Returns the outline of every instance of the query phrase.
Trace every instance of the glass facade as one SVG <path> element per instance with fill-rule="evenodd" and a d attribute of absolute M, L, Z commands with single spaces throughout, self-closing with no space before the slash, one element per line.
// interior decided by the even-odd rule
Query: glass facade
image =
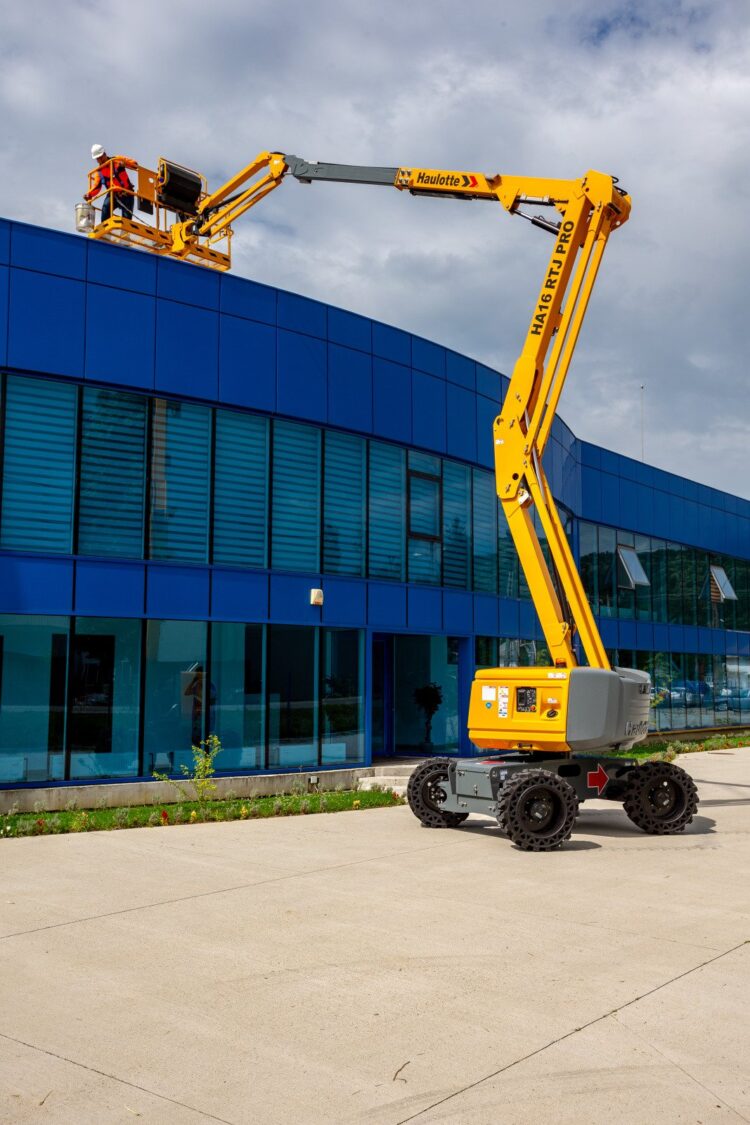
<path fill-rule="evenodd" d="M 239 620 L 171 620 L 167 609 L 141 621 L 143 601 L 132 617 L 88 616 L 0 615 L 0 783 L 19 784 L 148 776 L 154 771 L 176 773 L 191 760 L 191 745 L 215 732 L 222 742 L 218 771 L 285 770 L 363 764 L 371 753 L 469 753 L 464 731 L 465 697 L 473 666 L 548 664 L 544 642 L 521 636 L 473 636 L 472 625 L 486 611 L 485 631 L 535 632 L 529 608 L 467 597 L 467 592 L 520 600 L 529 595 L 490 471 L 466 462 L 312 424 L 58 380 L 8 374 L 0 376 L 0 545 L 6 558 L 16 553 L 40 555 L 44 566 L 71 567 L 61 556 L 179 564 L 180 581 L 211 566 L 235 568 L 236 590 L 270 588 L 266 570 L 375 580 L 367 590 L 355 582 L 331 583 L 363 598 L 342 616 L 321 614 L 319 626 Z M 653 730 L 750 724 L 750 657 L 730 635 L 750 632 L 750 561 L 668 539 L 574 519 L 561 507 L 566 532 L 576 538 L 584 587 L 605 633 L 636 642 L 638 622 L 695 629 L 693 634 L 651 630 L 665 648 L 723 648 L 719 653 L 611 648 L 612 661 L 651 673 Z M 403 600 L 404 619 L 385 635 L 364 627 L 373 588 L 391 598 L 385 618 Z M 28 584 L 44 590 L 44 569 Z M 222 615 L 208 599 L 205 617 Z M 371 745 L 366 747 L 368 698 Z M 235 617 L 252 617 L 242 604 Z"/>
<path fill-rule="evenodd" d="M 192 761 L 191 746 L 215 733 L 223 745 L 215 766 L 219 772 L 363 764 L 365 760 L 365 630 L 236 623 L 15 615 L 0 615 L 0 783 L 17 783 L 149 776 L 155 771 L 177 774 Z"/>

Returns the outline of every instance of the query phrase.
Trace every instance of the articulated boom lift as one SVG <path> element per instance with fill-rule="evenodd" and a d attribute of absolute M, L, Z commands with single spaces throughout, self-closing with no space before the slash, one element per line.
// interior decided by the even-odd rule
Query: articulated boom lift
<path fill-rule="evenodd" d="M 631 201 L 613 177 L 592 170 L 576 181 L 446 170 L 309 163 L 296 156 L 267 151 L 211 194 L 201 176 L 162 159 L 156 174 L 140 168 L 137 192 L 154 221 L 150 224 L 113 215 L 103 224 L 79 218 L 79 228 L 98 238 L 135 244 L 158 253 L 222 269 L 229 269 L 232 223 L 290 176 L 305 184 L 318 181 L 389 186 L 410 194 L 493 201 L 553 235 L 553 247 L 524 342 L 494 432 L 496 486 L 553 662 L 549 667 L 487 669 L 477 673 L 471 692 L 468 733 L 476 746 L 491 753 L 484 759 L 430 759 L 414 772 L 408 787 L 409 806 L 425 826 L 456 827 L 473 811 L 494 815 L 512 840 L 525 850 L 551 850 L 569 839 L 580 801 L 596 797 L 622 802 L 632 821 L 649 833 L 662 834 L 682 831 L 697 809 L 696 787 L 686 772 L 668 763 L 638 763 L 610 752 L 627 750 L 647 734 L 651 683 L 647 673 L 610 666 L 542 466 L 542 458 L 608 237 L 630 217 Z M 549 568 L 531 515 L 536 508 L 553 566 Z M 580 667 L 574 646 L 577 635 L 588 664 Z M 547 208 L 549 217 L 528 213 L 526 207 Z"/>

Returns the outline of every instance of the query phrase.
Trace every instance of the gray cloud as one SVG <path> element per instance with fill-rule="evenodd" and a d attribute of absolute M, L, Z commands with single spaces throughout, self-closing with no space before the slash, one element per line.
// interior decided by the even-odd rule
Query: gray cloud
<path fill-rule="evenodd" d="M 72 206 L 82 193 L 90 143 L 98 141 L 152 165 L 160 154 L 201 169 L 214 187 L 264 148 L 295 152 L 313 160 L 416 165 L 573 177 L 592 167 L 616 173 L 633 196 L 633 219 L 611 240 L 560 410 L 580 437 L 640 457 L 640 385 L 645 384 L 645 441 L 647 461 L 749 497 L 750 393 L 745 368 L 748 317 L 743 307 L 747 224 L 743 197 L 750 164 L 750 11 L 741 0 L 703 4 L 674 2 L 532 5 L 428 3 L 261 2 L 176 0 L 55 4 L 39 0 L 33 5 L 5 5 L 0 13 L 0 107 L 2 111 L 0 215 L 71 230 Z M 414 199 L 378 189 L 319 185 L 305 188 L 291 181 L 236 225 L 235 272 L 326 300 L 410 329 L 509 372 L 520 347 L 550 245 L 544 235 L 490 205 Z"/>

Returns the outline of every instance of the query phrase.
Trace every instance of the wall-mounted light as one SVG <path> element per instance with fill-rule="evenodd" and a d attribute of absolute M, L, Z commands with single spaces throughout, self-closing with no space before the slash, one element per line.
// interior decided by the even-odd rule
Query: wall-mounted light
<path fill-rule="evenodd" d="M 314 588 L 310 590 L 310 604 L 313 606 L 322 606 L 324 602 L 324 595 L 322 589 Z"/>

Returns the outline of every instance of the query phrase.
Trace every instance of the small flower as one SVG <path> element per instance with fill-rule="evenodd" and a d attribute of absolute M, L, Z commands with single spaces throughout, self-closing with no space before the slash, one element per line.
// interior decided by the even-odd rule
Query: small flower
<path fill-rule="evenodd" d="M 246 819 L 248 816 L 248 810 L 246 806 L 242 804 L 240 811 L 240 815 L 241 819 Z"/>
<path fill-rule="evenodd" d="M 361 802 L 358 800 L 354 800 L 353 805 L 353 809 L 359 809 L 361 806 Z"/>
<path fill-rule="evenodd" d="M 163 824 L 169 824 L 169 812 L 165 809 L 161 809 L 161 819 Z"/>
<path fill-rule="evenodd" d="M 196 810 L 192 810 L 189 818 L 191 823 L 193 823 L 198 820 L 198 815 Z"/>

